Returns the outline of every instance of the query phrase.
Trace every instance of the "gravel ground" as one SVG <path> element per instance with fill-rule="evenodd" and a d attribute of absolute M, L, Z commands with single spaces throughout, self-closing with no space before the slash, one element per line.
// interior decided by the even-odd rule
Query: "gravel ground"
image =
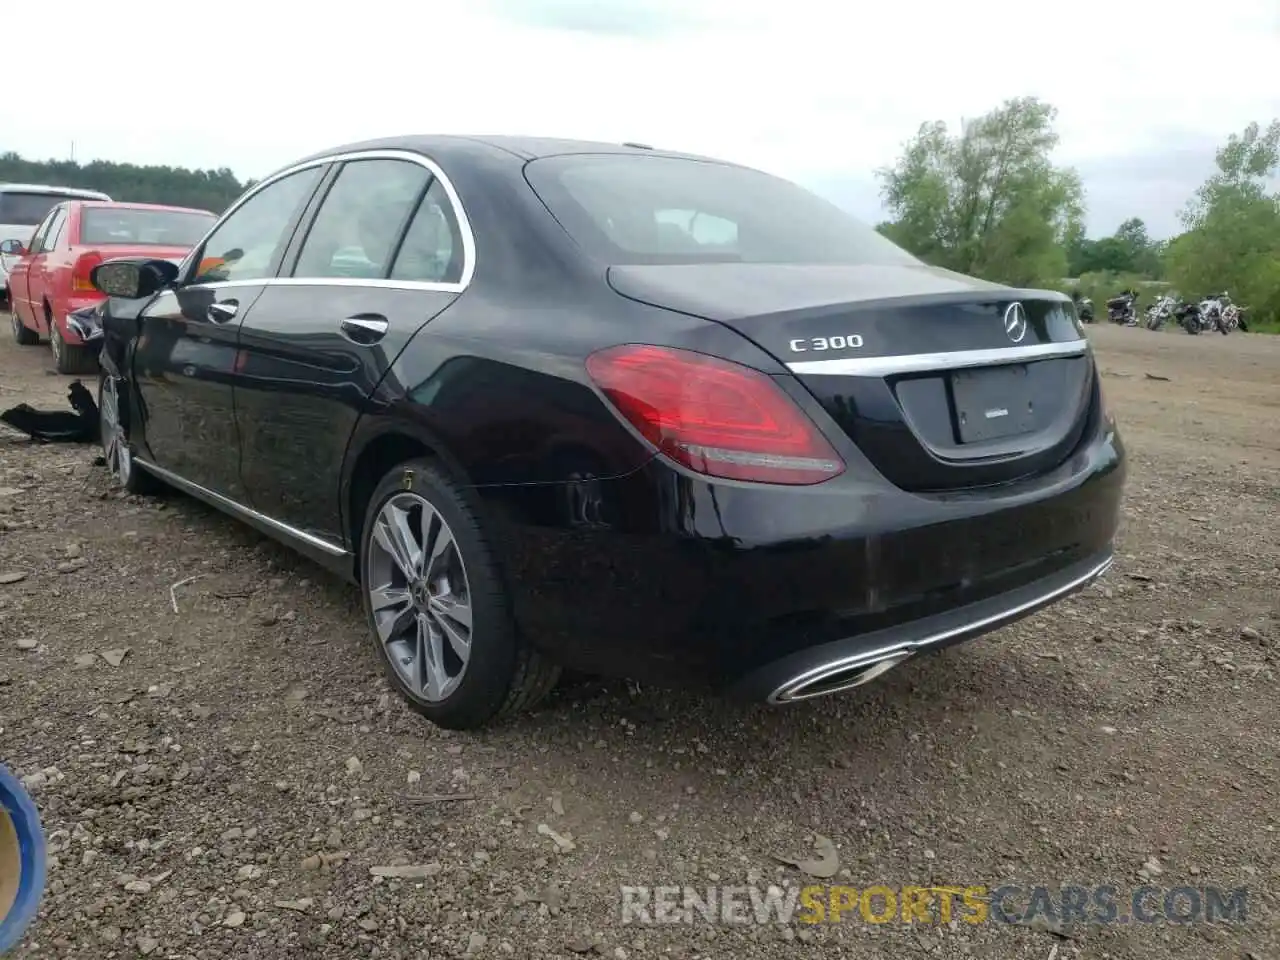
<path fill-rule="evenodd" d="M 0 435 L 0 757 L 31 784 L 51 843 L 50 889 L 19 956 L 222 958 L 672 957 L 767 958 L 797 954 L 883 958 L 1272 958 L 1280 956 L 1274 889 L 1280 880 L 1277 653 L 1280 636 L 1280 336 L 1198 337 L 1100 326 L 1091 332 L 1132 459 L 1118 564 L 1099 585 L 1019 625 L 901 669 L 862 691 L 776 711 L 615 684 L 567 687 L 532 716 L 477 735 L 447 735 L 403 708 L 377 672 L 353 590 L 250 530 L 178 494 L 152 502 L 112 494 L 90 448 L 35 445 Z M 1134 885 L 1247 887 L 1247 922 L 1213 924 L 871 923 L 852 912 L 839 924 L 622 923 L 620 885 L 784 884 L 804 876 L 775 857 L 812 857 L 817 834 L 834 842 L 840 872 L 829 882 L 850 885 L 1115 885 L 1123 908 Z M 19 348 L 7 339 L 0 347 L 0 405 L 64 406 L 68 378 L 53 376 L 47 348 Z M 410 878 L 375 875 L 401 865 Z"/>

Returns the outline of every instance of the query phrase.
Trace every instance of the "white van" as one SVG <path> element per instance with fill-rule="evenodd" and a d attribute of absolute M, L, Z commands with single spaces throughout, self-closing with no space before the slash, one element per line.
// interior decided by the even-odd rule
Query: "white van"
<path fill-rule="evenodd" d="M 110 201 L 111 197 L 102 192 L 69 187 L 8 183 L 0 183 L 0 242 L 11 239 L 19 240 L 26 247 L 35 228 L 54 205 L 68 199 Z M 0 254 L 0 305 L 8 306 L 8 271 L 18 258 Z"/>

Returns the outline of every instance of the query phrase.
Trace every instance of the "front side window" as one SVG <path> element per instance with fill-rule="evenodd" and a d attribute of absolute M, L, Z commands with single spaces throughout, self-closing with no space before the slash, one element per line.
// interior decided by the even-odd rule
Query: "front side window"
<path fill-rule="evenodd" d="M 201 252 L 192 283 L 202 283 L 266 279 L 274 275 L 281 255 L 290 238 L 289 230 L 298 212 L 310 197 L 322 173 L 322 166 L 315 166 L 293 173 L 273 182 L 256 193 L 230 214 L 210 235 Z"/>
<path fill-rule="evenodd" d="M 303 244 L 292 276 L 299 278 L 348 278 L 383 279 L 387 277 L 396 246 L 430 178 L 430 174 L 422 165 L 408 161 L 389 159 L 353 160 L 345 164 L 325 197 Z"/>
<path fill-rule="evenodd" d="M 646 264 L 716 262 L 872 265 L 917 265 L 919 261 L 852 215 L 796 184 L 755 170 L 712 161 L 626 154 L 552 156 L 532 161 L 525 168 L 529 184 L 571 237 L 592 256 L 613 264 Z"/>

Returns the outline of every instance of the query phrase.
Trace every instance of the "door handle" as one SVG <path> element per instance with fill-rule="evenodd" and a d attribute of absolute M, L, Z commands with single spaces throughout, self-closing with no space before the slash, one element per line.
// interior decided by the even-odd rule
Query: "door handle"
<path fill-rule="evenodd" d="M 341 323 L 342 334 L 348 339 L 357 344 L 368 345 L 379 342 L 389 329 L 389 324 L 386 318 L 378 315 L 364 314 L 346 318 Z"/>
<path fill-rule="evenodd" d="M 238 310 L 238 303 L 235 299 L 211 303 L 207 309 L 207 318 L 214 323 L 225 323 L 235 318 Z"/>

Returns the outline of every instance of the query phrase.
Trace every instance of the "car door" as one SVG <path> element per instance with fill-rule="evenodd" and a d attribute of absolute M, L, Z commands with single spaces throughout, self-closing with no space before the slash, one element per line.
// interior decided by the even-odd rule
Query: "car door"
<path fill-rule="evenodd" d="M 53 272 L 56 268 L 55 256 L 59 241 L 65 232 L 69 213 L 69 204 L 63 203 L 55 207 L 51 212 L 52 219 L 38 244 L 33 244 L 33 255 L 30 260 L 29 272 L 27 277 L 28 289 L 27 301 L 32 311 L 35 327 L 44 337 L 50 334 L 49 312 L 44 309 L 47 303 L 51 309 L 54 300 L 50 286 Z"/>
<path fill-rule="evenodd" d="M 147 462 L 240 505 L 246 500 L 239 469 L 239 441 L 232 389 L 240 325 L 276 272 L 302 214 L 324 171 L 316 165 L 274 179 L 235 205 L 184 262 L 178 283 L 159 294 L 141 311 L 131 367 L 143 421 L 134 438 Z"/>
<path fill-rule="evenodd" d="M 244 361 L 235 378 L 236 407 L 241 430 L 241 472 L 255 510 L 307 534 L 341 546 L 345 541 L 339 479 L 347 445 L 359 416 L 374 405 L 379 382 L 410 338 L 458 296 L 469 252 L 458 224 L 466 219 L 455 207 L 453 192 L 428 160 L 409 154 L 350 158 L 338 169 L 305 233 L 300 230 L 288 260 L 288 275 L 268 286 L 242 324 L 240 344 Z"/>
<path fill-rule="evenodd" d="M 58 208 L 54 206 L 37 226 L 27 244 L 26 252 L 10 269 L 9 279 L 11 308 L 22 324 L 33 330 L 41 329 L 32 305 L 31 292 L 31 274 L 32 266 L 57 216 Z"/>

